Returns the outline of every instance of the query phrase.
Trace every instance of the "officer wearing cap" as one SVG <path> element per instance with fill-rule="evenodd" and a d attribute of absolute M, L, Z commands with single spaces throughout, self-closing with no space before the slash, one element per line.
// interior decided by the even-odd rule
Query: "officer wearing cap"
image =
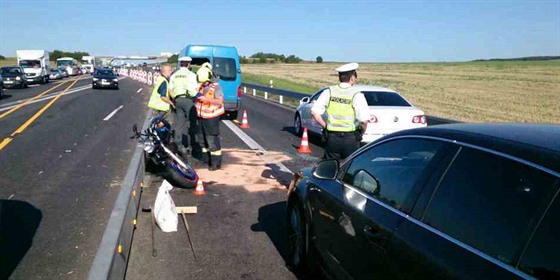
<path fill-rule="evenodd" d="M 180 68 L 170 77 L 170 93 L 175 105 L 175 119 L 173 123 L 173 130 L 175 130 L 175 136 L 174 140 L 177 145 L 180 152 L 186 157 L 189 148 L 191 144 L 191 139 L 189 139 L 189 129 L 191 120 L 189 120 L 189 114 L 193 106 L 193 99 L 197 92 L 198 85 L 196 75 L 188 69 L 193 58 L 186 56 L 178 58 Z"/>
<path fill-rule="evenodd" d="M 368 121 L 370 117 L 367 101 L 362 93 L 353 87 L 356 82 L 357 76 L 358 63 L 350 63 L 341 66 L 335 69 L 339 76 L 340 84 L 326 88 L 314 104 L 311 110 L 313 119 L 323 128 L 323 134 L 326 140 L 324 159 L 343 159 L 359 148 L 363 133 L 367 128 Z M 325 121 L 322 117 L 326 110 L 327 120 Z"/>

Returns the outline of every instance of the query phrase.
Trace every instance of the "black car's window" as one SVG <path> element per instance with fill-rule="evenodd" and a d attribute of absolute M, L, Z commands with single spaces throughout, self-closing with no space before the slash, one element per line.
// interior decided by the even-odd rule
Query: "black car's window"
<path fill-rule="evenodd" d="M 111 70 L 98 70 L 96 74 L 96 75 L 105 76 L 115 76 L 115 73 Z"/>
<path fill-rule="evenodd" d="M 0 69 L 2 70 L 1 71 L 2 75 L 17 75 L 21 74 L 20 68 L 16 67 L 4 67 Z"/>
<path fill-rule="evenodd" d="M 237 72 L 235 60 L 231 58 L 215 57 L 214 58 L 214 63 L 213 70 L 214 74 L 220 76 L 220 79 L 225 80 L 235 80 Z"/>
<path fill-rule="evenodd" d="M 554 203 L 548 211 L 545 216 L 534 235 L 522 258 L 519 267 L 524 271 L 540 279 L 560 279 L 560 197 L 557 197 Z"/>
<path fill-rule="evenodd" d="M 412 106 L 403 98 L 399 94 L 392 92 L 375 92 L 363 91 L 364 95 L 369 106 L 391 106 L 408 107 Z"/>
<path fill-rule="evenodd" d="M 402 208 L 413 187 L 422 174 L 426 167 L 431 161 L 444 144 L 437 141 L 421 139 L 400 139 L 381 144 L 373 147 L 354 158 L 351 163 L 343 178 L 343 182 L 354 186 L 363 190 L 374 197 L 396 208 L 405 212 L 410 210 Z"/>
<path fill-rule="evenodd" d="M 437 188 L 427 208 L 423 221 L 437 229 L 502 261 L 512 264 L 515 255 L 542 212 L 544 206 L 551 198 L 554 179 L 551 175 L 520 163 L 485 152 L 469 148 L 463 148 Z"/>

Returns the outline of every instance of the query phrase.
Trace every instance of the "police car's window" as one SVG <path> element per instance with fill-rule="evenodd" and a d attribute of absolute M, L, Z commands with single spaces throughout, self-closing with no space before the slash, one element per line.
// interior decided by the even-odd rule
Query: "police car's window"
<path fill-rule="evenodd" d="M 542 214 L 543 205 L 550 202 L 555 178 L 548 174 L 517 162 L 478 150 L 463 147 L 461 151 L 443 178 L 427 208 L 424 222 L 451 236 L 513 266 L 515 254 L 521 247 Z"/>
<path fill-rule="evenodd" d="M 389 205 L 408 213 L 410 210 L 403 207 L 415 184 L 421 176 L 428 165 L 434 158 L 437 152 L 441 150 L 444 145 L 443 143 L 436 141 L 420 139 L 400 139 L 381 144 L 371 148 L 358 156 L 354 158 L 343 178 L 343 182 L 354 186 L 361 189 L 367 193 Z"/>
<path fill-rule="evenodd" d="M 235 60 L 231 58 L 214 57 L 214 60 L 213 71 L 215 75 L 219 75 L 221 80 L 235 80 L 236 78 L 236 73 L 237 75 Z"/>
<path fill-rule="evenodd" d="M 540 279 L 560 279 L 560 212 L 560 199 L 558 196 L 548 211 L 532 239 L 520 262 L 520 268 L 524 271 Z"/>
<path fill-rule="evenodd" d="M 374 92 L 364 91 L 363 93 L 369 106 L 391 106 L 408 107 L 412 106 L 406 100 L 396 93 L 392 92 Z"/>

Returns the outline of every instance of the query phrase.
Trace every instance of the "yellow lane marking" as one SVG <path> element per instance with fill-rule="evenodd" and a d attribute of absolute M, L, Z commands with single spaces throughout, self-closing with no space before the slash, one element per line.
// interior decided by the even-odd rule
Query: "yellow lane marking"
<path fill-rule="evenodd" d="M 0 151 L 5 147 L 12 141 L 15 136 L 21 133 L 34 121 L 41 115 L 53 104 L 67 91 L 78 82 L 78 78 L 75 81 L 64 90 L 60 93 L 42 108 L 29 119 L 22 125 L 13 133 L 9 137 L 5 138 L 1 143 L 0 141 Z"/>
<path fill-rule="evenodd" d="M 0 115 L 0 119 L 8 115 L 22 107 L 39 98 L 59 87 L 68 82 L 70 81 L 65 81 L 47 90 L 32 98 L 28 99 L 24 102 L 16 106 Z"/>

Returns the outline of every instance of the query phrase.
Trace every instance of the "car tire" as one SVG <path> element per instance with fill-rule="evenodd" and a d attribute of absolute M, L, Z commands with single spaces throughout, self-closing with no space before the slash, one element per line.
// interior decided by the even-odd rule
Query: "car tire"
<path fill-rule="evenodd" d="M 300 114 L 298 113 L 297 112 L 294 118 L 294 131 L 297 136 L 301 136 L 303 132 L 302 124 Z"/>
<path fill-rule="evenodd" d="M 236 111 L 232 111 L 229 115 L 230 115 L 231 120 L 237 120 L 238 118 L 238 113 L 240 112 Z"/>
<path fill-rule="evenodd" d="M 307 232 L 307 224 L 304 215 L 303 206 L 297 198 L 293 198 L 289 200 L 287 210 L 287 227 L 288 249 L 286 261 L 288 268 L 297 274 L 309 276 L 317 276 L 320 272 L 316 264 L 314 251 L 312 244 L 307 245 L 310 241 Z M 307 247 L 309 251 L 306 250 Z"/>
<path fill-rule="evenodd" d="M 30 87 L 29 86 L 28 82 L 26 82 L 24 83 L 25 87 L 26 88 Z"/>

